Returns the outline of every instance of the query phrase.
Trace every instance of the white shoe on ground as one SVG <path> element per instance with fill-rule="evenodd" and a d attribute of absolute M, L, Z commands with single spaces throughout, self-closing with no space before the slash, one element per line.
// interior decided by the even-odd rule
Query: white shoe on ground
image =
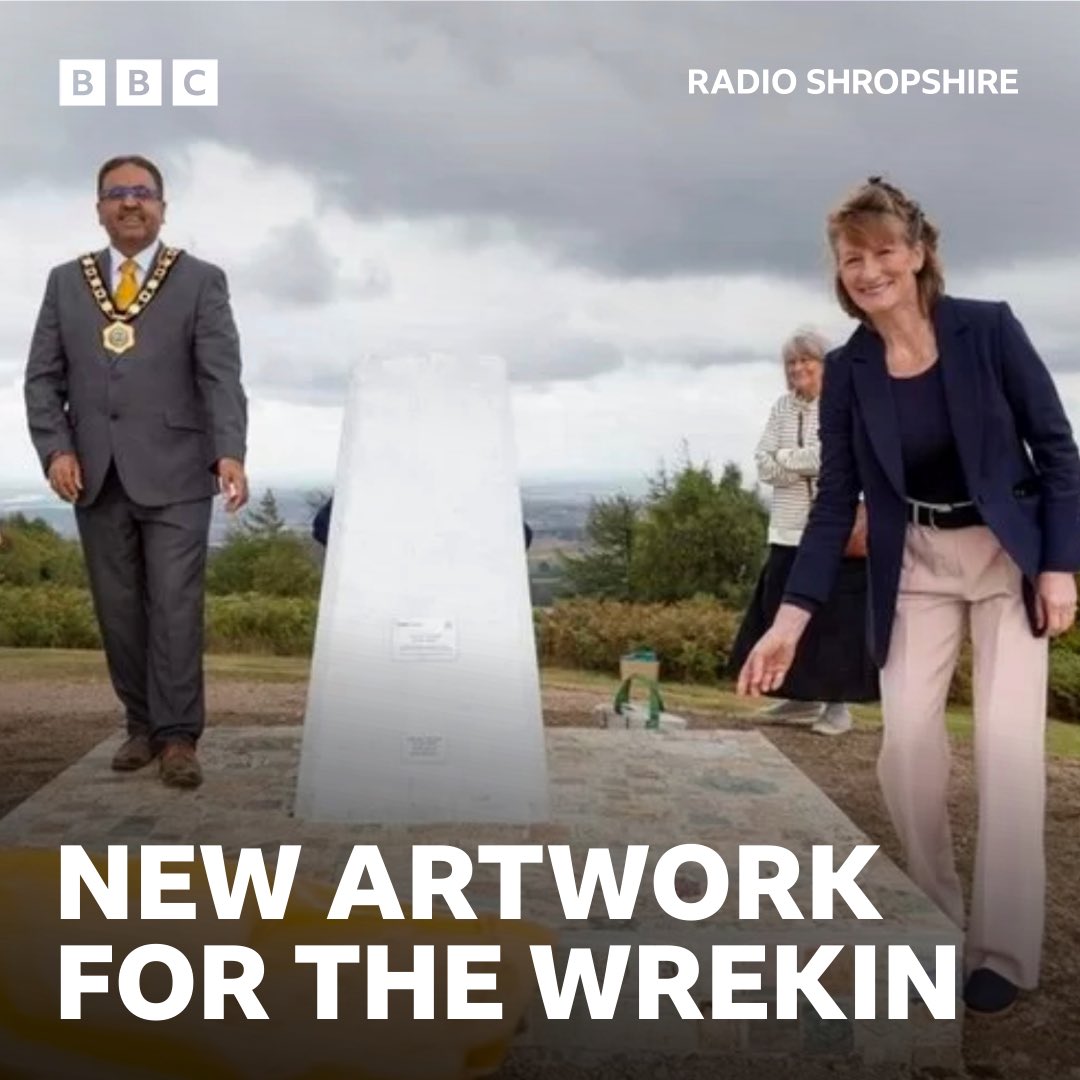
<path fill-rule="evenodd" d="M 815 734 L 830 735 L 840 735 L 849 732 L 853 726 L 853 720 L 847 705 L 843 703 L 830 703 L 825 708 L 820 719 L 812 725 L 811 729 Z"/>

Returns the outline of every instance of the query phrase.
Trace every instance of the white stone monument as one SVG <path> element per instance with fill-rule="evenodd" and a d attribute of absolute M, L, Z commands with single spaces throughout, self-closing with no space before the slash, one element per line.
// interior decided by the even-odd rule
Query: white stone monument
<path fill-rule="evenodd" d="M 296 805 L 297 816 L 306 820 L 399 824 L 470 822 L 532 823 L 547 820 L 549 806 L 544 736 L 508 385 L 503 361 L 437 355 L 399 360 L 364 360 L 354 371 L 345 413 L 302 745 Z"/>

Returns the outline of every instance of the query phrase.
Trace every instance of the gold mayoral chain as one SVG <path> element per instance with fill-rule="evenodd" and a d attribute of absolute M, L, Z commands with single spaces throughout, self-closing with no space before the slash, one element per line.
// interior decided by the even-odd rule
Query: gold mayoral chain
<path fill-rule="evenodd" d="M 132 322 L 148 305 L 158 292 L 166 277 L 182 253 L 182 249 L 163 247 L 153 268 L 133 302 L 122 312 L 117 310 L 101 279 L 94 254 L 83 255 L 80 262 L 84 277 L 99 308 L 110 322 L 102 329 L 102 345 L 108 351 L 118 356 L 135 346 L 135 331 Z"/>

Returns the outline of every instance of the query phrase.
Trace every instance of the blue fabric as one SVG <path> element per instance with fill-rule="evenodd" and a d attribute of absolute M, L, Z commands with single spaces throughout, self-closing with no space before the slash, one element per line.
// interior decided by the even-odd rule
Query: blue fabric
<path fill-rule="evenodd" d="M 1080 570 L 1080 455 L 1052 378 L 1007 303 L 941 298 L 933 314 L 948 413 L 967 488 L 988 527 L 1024 574 L 1027 607 L 1034 631 L 1034 580 L 1042 570 Z M 886 661 L 898 589 L 907 521 L 901 439 L 881 338 L 867 326 L 860 326 L 845 345 L 827 357 L 820 411 L 822 461 L 818 491 L 784 597 L 809 608 L 829 598 L 862 491 L 867 507 L 869 551 L 869 630 L 871 650 L 879 667 Z"/>
<path fill-rule="evenodd" d="M 327 542 L 333 502 L 332 498 L 327 502 L 316 513 L 312 522 L 312 537 L 321 545 L 326 546 Z"/>

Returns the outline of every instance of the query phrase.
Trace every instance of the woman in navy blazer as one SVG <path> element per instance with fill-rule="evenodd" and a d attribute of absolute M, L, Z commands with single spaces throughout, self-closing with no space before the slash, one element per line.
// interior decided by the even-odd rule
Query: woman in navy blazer
<path fill-rule="evenodd" d="M 949 746 L 944 723 L 946 697 L 966 627 L 970 623 L 974 662 L 975 762 L 980 801 L 979 832 L 967 942 L 965 1001 L 974 1012 L 997 1013 L 1011 1007 L 1021 989 L 1037 986 L 1044 916 L 1045 723 L 1048 655 L 1046 638 L 1068 630 L 1075 618 L 1080 557 L 1080 455 L 1052 379 L 1008 304 L 946 297 L 935 228 L 914 200 L 879 178 L 871 178 L 828 217 L 828 236 L 836 264 L 836 292 L 843 308 L 862 323 L 845 345 L 828 356 L 820 411 L 822 457 L 819 490 L 785 593 L 785 603 L 741 670 L 738 691 L 756 695 L 781 685 L 812 612 L 829 597 L 862 492 L 869 522 L 868 634 L 881 677 L 884 734 L 878 772 L 887 806 L 904 848 L 910 876 L 960 925 L 964 925 L 963 894 L 953 859 L 948 814 Z"/>

